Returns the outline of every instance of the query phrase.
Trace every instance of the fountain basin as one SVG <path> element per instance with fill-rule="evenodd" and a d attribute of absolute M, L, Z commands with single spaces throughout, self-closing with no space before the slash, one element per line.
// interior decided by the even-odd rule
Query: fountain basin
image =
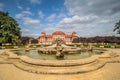
<path fill-rule="evenodd" d="M 85 59 L 73 60 L 41 60 L 33 59 L 29 57 L 25 56 L 21 56 L 20 58 L 23 62 L 35 65 L 43 66 L 47 66 L 60 67 L 74 66 L 77 66 L 82 65 L 94 62 L 98 59 L 98 56 L 93 56 Z"/>
<path fill-rule="evenodd" d="M 60 60 L 75 60 L 79 59 L 88 58 L 94 55 L 98 55 L 102 53 L 104 51 L 96 50 L 91 51 L 93 52 L 89 51 L 85 51 L 81 52 L 80 50 L 71 50 L 67 49 L 66 51 L 66 49 L 62 51 L 62 54 L 64 54 L 64 58 Z M 55 52 L 53 53 L 47 50 L 46 51 L 45 53 L 41 52 L 38 48 L 38 50 L 34 50 L 24 51 L 26 50 L 15 51 L 13 52 L 21 56 L 22 55 L 24 55 L 30 57 L 34 59 L 47 60 L 58 60 L 56 57 L 56 55 L 57 51 L 53 51 Z"/>
<path fill-rule="evenodd" d="M 96 61 L 98 57 L 99 56 L 94 53 L 84 52 L 75 53 L 67 54 L 64 55 L 64 59 L 60 60 L 58 60 L 55 56 L 55 54 L 51 54 L 47 55 L 49 54 L 38 53 L 38 51 L 36 50 L 30 50 L 34 52 L 32 53 L 30 53 L 28 52 L 21 55 L 20 54 L 20 58 L 23 62 L 35 65 L 46 66 L 54 66 L 58 67 L 69 66 L 76 66 L 86 64 L 91 63 Z"/>
<path fill-rule="evenodd" d="M 96 70 L 102 67 L 107 63 L 119 62 L 117 58 L 118 57 L 111 56 L 110 54 L 112 53 L 109 51 L 105 51 L 103 54 L 99 55 L 94 55 L 88 58 L 73 60 L 47 60 L 33 59 L 29 57 L 24 55 L 20 56 L 19 56 L 8 50 L 0 52 L 1 59 L 2 57 L 7 61 L 1 63 L 8 64 L 12 64 L 18 68 L 25 71 L 33 73 L 35 73 L 40 74 L 38 73 L 47 74 L 75 74 L 87 72 Z M 114 59 L 112 58 L 114 57 Z"/>

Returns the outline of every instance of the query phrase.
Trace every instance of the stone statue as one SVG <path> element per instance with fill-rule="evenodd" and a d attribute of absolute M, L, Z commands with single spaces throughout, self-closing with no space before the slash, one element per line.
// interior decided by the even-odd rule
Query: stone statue
<path fill-rule="evenodd" d="M 89 51 L 93 51 L 93 48 L 91 43 L 88 48 Z"/>
<path fill-rule="evenodd" d="M 56 57 L 59 58 L 63 58 L 64 56 L 62 52 L 63 48 L 61 45 L 61 41 L 59 40 L 57 40 L 57 44 L 56 49 L 57 50 Z"/>

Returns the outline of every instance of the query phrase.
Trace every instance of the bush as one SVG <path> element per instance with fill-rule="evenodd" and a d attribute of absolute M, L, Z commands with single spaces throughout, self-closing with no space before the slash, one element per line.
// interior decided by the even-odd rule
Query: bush
<path fill-rule="evenodd" d="M 20 45 L 17 47 L 21 48 L 25 48 L 25 45 Z"/>
<path fill-rule="evenodd" d="M 68 46 L 74 47 L 76 45 L 72 44 L 65 44 Z"/>
<path fill-rule="evenodd" d="M 111 48 L 111 45 L 105 45 L 104 48 Z"/>
<path fill-rule="evenodd" d="M 4 49 L 2 48 L 9 49 L 14 49 L 15 47 L 15 45 L 2 45 L 4 46 L 0 46 L 0 49 Z M 24 48 L 26 46 L 22 45 L 19 45 L 18 48 Z M 17 47 L 17 46 L 16 45 L 16 47 Z"/>
<path fill-rule="evenodd" d="M 52 46 L 49 44 L 44 44 L 36 45 L 32 44 L 34 45 L 30 45 L 31 48 L 35 46 L 38 47 L 44 46 L 42 47 Z"/>
<path fill-rule="evenodd" d="M 120 45 L 115 45 L 116 48 L 120 48 Z"/>
<path fill-rule="evenodd" d="M 46 45 L 42 45 L 45 47 L 52 46 L 49 44 L 44 44 Z"/>
<path fill-rule="evenodd" d="M 0 49 L 2 49 L 2 46 L 0 46 Z"/>
<path fill-rule="evenodd" d="M 13 49 L 15 47 L 12 45 L 5 45 L 1 47 L 5 47 L 5 49 Z"/>
<path fill-rule="evenodd" d="M 115 48 L 120 48 L 120 45 L 118 44 L 114 45 L 116 44 L 94 44 L 96 45 L 92 45 L 96 47 L 104 46 L 104 48 L 112 48 L 112 46 L 115 46 Z"/>
<path fill-rule="evenodd" d="M 88 47 L 90 45 L 88 44 L 83 44 L 84 47 Z"/>

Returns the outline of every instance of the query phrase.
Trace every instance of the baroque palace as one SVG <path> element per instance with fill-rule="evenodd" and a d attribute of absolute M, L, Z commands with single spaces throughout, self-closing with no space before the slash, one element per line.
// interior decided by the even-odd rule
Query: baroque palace
<path fill-rule="evenodd" d="M 64 43 L 69 44 L 71 44 L 73 40 L 73 39 L 77 38 L 76 32 L 72 32 L 72 34 L 65 34 L 64 32 L 60 31 L 56 31 L 51 34 L 47 34 L 44 32 L 42 32 L 40 38 L 38 39 L 38 43 L 41 44 L 51 44 L 55 42 L 55 41 L 59 39 L 60 41 L 61 39 Z"/>

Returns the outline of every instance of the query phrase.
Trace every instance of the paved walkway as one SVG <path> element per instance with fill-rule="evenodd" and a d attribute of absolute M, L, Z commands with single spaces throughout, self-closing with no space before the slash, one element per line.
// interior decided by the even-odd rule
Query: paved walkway
<path fill-rule="evenodd" d="M 15 65 L 9 64 L 0 64 L 0 80 L 120 80 L 120 63 L 107 63 L 104 67 L 95 71 L 90 72 L 86 73 L 75 74 L 65 75 L 56 75 L 44 74 L 40 74 L 30 73 L 19 69 L 14 66 Z M 110 51 L 117 52 L 115 53 L 120 54 L 120 49 L 113 49 Z"/>

